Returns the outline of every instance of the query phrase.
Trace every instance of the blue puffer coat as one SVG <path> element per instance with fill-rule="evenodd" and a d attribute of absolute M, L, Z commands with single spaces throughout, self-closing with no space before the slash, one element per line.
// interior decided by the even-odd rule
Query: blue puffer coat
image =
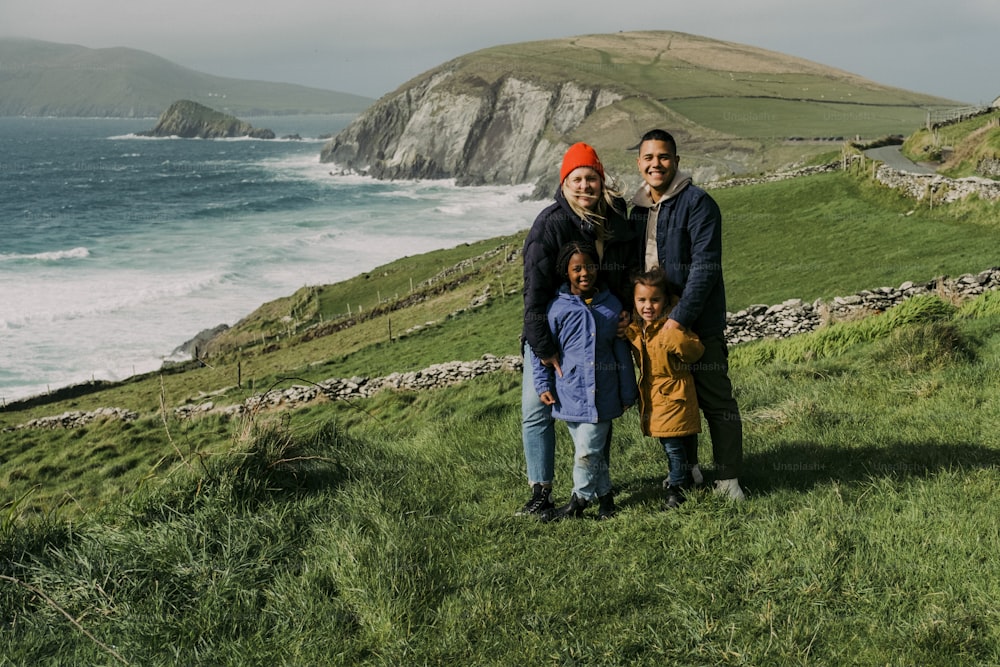
<path fill-rule="evenodd" d="M 616 336 L 618 318 L 623 306 L 610 292 L 603 290 L 597 293 L 589 306 L 581 297 L 571 294 L 568 285 L 564 285 L 548 308 L 548 322 L 559 349 L 563 377 L 558 377 L 553 369 L 547 368 L 532 354 L 535 387 L 538 395 L 550 390 L 557 399 L 552 411 L 553 417 L 568 422 L 595 423 L 616 418 L 638 400 L 638 391 L 628 343 Z"/>

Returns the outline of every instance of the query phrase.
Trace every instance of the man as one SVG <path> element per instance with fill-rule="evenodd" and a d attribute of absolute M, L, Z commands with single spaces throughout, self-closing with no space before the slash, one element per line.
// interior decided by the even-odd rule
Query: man
<path fill-rule="evenodd" d="M 735 500 L 744 500 L 745 496 L 738 482 L 743 456 L 741 417 L 728 374 L 728 350 L 725 339 L 726 308 L 721 259 L 721 214 L 718 205 L 705 191 L 692 184 L 690 176 L 679 172 L 676 142 L 667 131 L 656 129 L 646 133 L 641 140 L 637 162 L 644 184 L 634 196 L 630 222 L 647 231 L 641 250 L 641 263 L 646 271 L 658 265 L 663 268 L 671 285 L 681 296 L 664 327 L 690 329 L 700 337 L 706 352 L 699 362 L 692 365 L 699 405 L 709 425 L 716 471 L 715 492 Z M 687 453 L 695 482 L 701 477 L 695 451 Z"/>

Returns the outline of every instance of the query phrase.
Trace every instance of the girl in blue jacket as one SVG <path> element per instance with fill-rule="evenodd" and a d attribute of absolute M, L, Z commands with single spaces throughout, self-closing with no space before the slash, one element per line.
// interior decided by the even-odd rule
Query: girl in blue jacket
<path fill-rule="evenodd" d="M 606 289 L 599 288 L 597 251 L 591 244 L 573 241 L 562 248 L 557 259 L 557 270 L 567 281 L 547 308 L 547 319 L 562 362 L 558 370 L 544 365 L 536 358 L 532 358 L 535 387 L 541 401 L 552 408 L 552 416 L 566 423 L 575 446 L 574 489 L 569 504 L 542 513 L 542 521 L 549 521 L 582 516 L 585 508 L 595 500 L 599 502 L 599 518 L 609 518 L 615 511 L 609 470 L 603 451 L 612 420 L 637 401 L 638 393 L 630 352 L 625 341 L 617 336 L 617 326 L 623 304 Z"/>

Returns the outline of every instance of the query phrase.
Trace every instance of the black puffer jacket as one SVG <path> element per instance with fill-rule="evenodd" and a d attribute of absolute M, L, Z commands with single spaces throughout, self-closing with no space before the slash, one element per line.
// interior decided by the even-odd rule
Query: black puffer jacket
<path fill-rule="evenodd" d="M 537 216 L 526 238 L 523 250 L 524 277 L 523 282 L 524 316 L 522 339 L 526 340 L 537 357 L 545 359 L 556 354 L 558 349 L 550 333 L 546 317 L 547 306 L 555 297 L 566 278 L 557 274 L 556 259 L 560 249 L 566 244 L 574 241 L 595 244 L 596 236 L 591 225 L 583 221 L 573 212 L 561 191 L 557 190 L 554 201 Z M 604 251 L 599 272 L 599 281 L 609 289 L 627 309 L 631 308 L 630 274 L 637 268 L 641 250 L 641 239 L 634 225 L 625 217 L 625 200 L 617 200 L 606 221 L 609 236 L 605 241 Z"/>

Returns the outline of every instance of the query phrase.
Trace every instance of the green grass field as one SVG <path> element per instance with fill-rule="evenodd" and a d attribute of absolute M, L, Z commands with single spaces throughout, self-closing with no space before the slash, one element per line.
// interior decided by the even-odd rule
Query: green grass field
<path fill-rule="evenodd" d="M 213 366 L 156 374 L 90 393 L 0 411 L 0 428 L 71 409 L 121 405 L 141 412 L 137 422 L 94 424 L 81 429 L 0 431 L 0 665 L 42 664 L 227 665 L 401 664 L 712 665 L 979 665 L 999 663 L 1000 525 L 994 507 L 1000 480 L 1000 293 L 989 293 L 957 306 L 926 295 L 872 318 L 840 323 L 785 341 L 761 341 L 732 348 L 732 375 L 744 418 L 747 503 L 734 504 L 698 491 L 677 511 L 658 509 L 666 458 L 629 412 L 618 424 L 611 471 L 622 512 L 611 521 L 580 520 L 548 525 L 512 516 L 527 496 L 520 445 L 519 375 L 502 372 L 436 391 L 382 393 L 368 400 L 316 403 L 296 411 L 262 412 L 232 422 L 216 415 L 183 422 L 170 416 L 172 406 L 211 394 L 224 404 L 288 379 L 374 375 L 515 350 L 521 302 L 517 293 L 520 262 L 488 250 L 518 245 L 516 236 L 401 260 L 354 279 L 268 304 L 245 320 L 248 341 L 209 360 Z M 726 267 L 731 309 L 795 297 L 809 299 L 983 269 L 996 263 L 998 227 L 993 209 L 981 202 L 924 210 L 847 173 L 715 192 L 726 216 Z M 367 299 L 364 283 L 398 296 L 450 267 L 468 278 L 454 289 L 333 334 L 302 342 L 308 323 L 332 322 L 348 301 Z M 571 443 L 560 428 L 556 496 L 564 502 L 570 493 Z M 262 344 L 251 340 L 294 311 L 303 328 Z M 386 320 L 437 323 L 388 343 Z M 489 283 L 496 298 L 486 307 L 451 316 Z M 701 435 L 702 462 L 711 469 L 709 438 Z M 244 388 L 235 387 L 235 364 L 242 364 Z"/>

